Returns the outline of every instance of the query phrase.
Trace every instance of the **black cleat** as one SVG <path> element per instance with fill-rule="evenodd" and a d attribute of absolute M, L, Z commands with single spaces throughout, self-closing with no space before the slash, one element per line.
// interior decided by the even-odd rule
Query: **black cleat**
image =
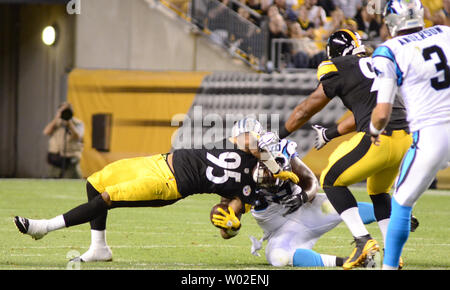
<path fill-rule="evenodd" d="M 419 225 L 419 221 L 418 220 L 415 216 L 411 215 L 411 225 L 410 230 L 411 232 L 415 232 L 415 231 Z"/>
<path fill-rule="evenodd" d="M 347 260 L 344 262 L 343 267 L 346 271 L 347 270 L 363 265 L 366 261 L 367 258 L 370 258 L 376 254 L 379 250 L 379 246 L 376 240 L 374 239 L 368 234 L 368 235 L 363 236 L 355 238 L 356 245 L 354 249 Z"/>
<path fill-rule="evenodd" d="M 22 234 L 27 234 L 29 226 L 29 222 L 28 219 L 22 217 L 16 216 L 15 215 L 14 222 L 16 226 Z"/>

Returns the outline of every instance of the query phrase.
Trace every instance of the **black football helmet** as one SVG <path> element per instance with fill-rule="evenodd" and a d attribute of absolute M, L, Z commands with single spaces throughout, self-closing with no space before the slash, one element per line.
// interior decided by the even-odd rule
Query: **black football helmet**
<path fill-rule="evenodd" d="M 330 59 L 341 56 L 352 55 L 365 52 L 365 48 L 361 43 L 361 38 L 358 33 L 347 29 L 341 29 L 331 34 L 328 40 L 326 48 L 327 56 Z"/>

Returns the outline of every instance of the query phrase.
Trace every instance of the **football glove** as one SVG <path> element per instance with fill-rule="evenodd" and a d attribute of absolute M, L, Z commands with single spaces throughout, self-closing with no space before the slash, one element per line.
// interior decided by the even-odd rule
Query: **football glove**
<path fill-rule="evenodd" d="M 326 137 L 325 132 L 328 129 L 324 127 L 319 125 L 312 125 L 312 128 L 316 131 L 316 135 L 314 143 L 314 147 L 318 150 L 320 149 L 327 144 L 330 140 Z"/>
<path fill-rule="evenodd" d="M 289 180 L 296 184 L 298 184 L 299 180 L 299 178 L 294 172 L 290 171 L 280 171 L 279 173 L 275 174 L 273 174 L 274 177 L 283 180 Z"/>
<path fill-rule="evenodd" d="M 287 195 L 280 200 L 280 204 L 289 210 L 282 215 L 285 216 L 295 211 L 299 208 L 305 203 L 307 202 L 308 198 L 307 194 L 305 192 L 301 191 L 300 192 L 294 193 L 290 195 Z"/>
<path fill-rule="evenodd" d="M 220 215 L 214 214 L 212 220 L 213 224 L 226 230 L 232 230 L 236 231 L 240 229 L 241 225 L 240 221 L 235 214 L 234 210 L 229 205 L 228 209 L 229 213 L 228 213 L 224 210 L 222 208 L 218 208 L 218 211 L 222 214 Z"/>

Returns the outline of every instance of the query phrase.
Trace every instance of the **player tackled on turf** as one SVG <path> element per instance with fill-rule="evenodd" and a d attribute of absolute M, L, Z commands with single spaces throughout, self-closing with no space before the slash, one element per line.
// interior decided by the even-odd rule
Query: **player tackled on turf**
<path fill-rule="evenodd" d="M 230 199 L 237 197 L 244 203 L 253 204 L 257 197 L 256 188 L 257 184 L 253 181 L 252 170 L 258 161 L 262 161 L 277 178 L 298 183 L 298 177 L 292 172 L 283 171 L 278 165 L 271 154 L 266 148 L 274 134 L 264 132 L 260 124 L 255 120 L 245 122 L 240 120 L 232 130 L 243 130 L 245 126 L 252 126 L 253 130 L 223 140 L 213 144 L 206 144 L 200 149 L 178 149 L 171 153 L 119 160 L 110 164 L 87 178 L 87 190 L 88 202 L 52 219 L 35 220 L 17 216 L 13 219 L 20 232 L 30 235 L 35 239 L 40 239 L 48 233 L 52 231 L 89 222 L 91 226 L 91 245 L 87 252 L 80 256 L 80 260 L 85 262 L 98 261 L 107 261 L 112 259 L 112 253 L 106 242 L 106 222 L 108 211 L 113 208 L 124 207 L 157 207 L 169 205 L 193 194 L 202 193 L 210 193 L 217 194 Z M 239 220 L 231 223 L 228 229 L 232 231 L 238 230 L 240 226 Z"/>
<path fill-rule="evenodd" d="M 320 237 L 337 226 L 342 220 L 330 204 L 325 194 L 317 192 L 319 188 L 318 182 L 314 174 L 300 159 L 295 149 L 297 147 L 295 142 L 285 139 L 277 139 L 271 150 L 280 166 L 297 174 L 301 182 L 297 184 L 287 181 L 282 181 L 275 179 L 265 165 L 259 161 L 253 172 L 253 179 L 257 181 L 259 196 L 255 204 L 251 209 L 251 213 L 265 234 L 261 240 L 252 237 L 252 254 L 259 256 L 258 252 L 262 247 L 263 241 L 267 240 L 267 245 L 265 249 L 265 257 L 270 264 L 277 267 L 285 266 L 304 267 L 338 267 L 343 265 L 345 258 L 332 255 L 316 253 L 312 248 Z M 239 218 L 241 213 L 245 212 L 243 204 L 237 199 L 230 200 L 222 198 L 221 203 L 213 207 L 211 217 L 212 223 L 221 229 L 222 238 L 228 239 L 234 236 L 226 233 L 223 227 L 227 209 L 232 213 L 240 213 L 234 218 Z M 364 223 L 370 223 L 375 221 L 372 204 L 359 202 L 358 208 Z M 371 261 L 363 266 L 370 267 L 379 266 L 378 261 Z"/>

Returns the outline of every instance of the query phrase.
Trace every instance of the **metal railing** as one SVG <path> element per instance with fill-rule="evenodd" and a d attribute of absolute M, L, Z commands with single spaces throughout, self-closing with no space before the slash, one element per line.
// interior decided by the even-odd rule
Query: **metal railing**
<path fill-rule="evenodd" d="M 191 23 L 195 25 L 215 43 L 225 48 L 234 56 L 238 56 L 255 68 L 259 68 L 264 65 L 267 59 L 267 30 L 260 27 L 239 15 L 236 11 L 216 0 L 192 0 L 191 2 L 189 18 Z"/>
<path fill-rule="evenodd" d="M 306 39 L 269 39 L 269 33 L 268 24 L 262 16 L 237 0 L 230 0 L 228 6 L 217 0 L 144 0 L 148 2 L 160 2 L 195 27 L 195 31 L 201 32 L 212 41 L 227 50 L 232 55 L 241 59 L 258 71 L 269 72 L 273 71 L 284 72 L 293 72 L 305 69 L 316 69 L 321 60 L 324 60 L 325 53 L 323 49 L 314 48 L 315 41 Z M 257 19 L 258 25 L 239 15 L 232 7 L 244 8 L 250 14 L 253 19 Z M 376 47 L 378 41 L 373 41 L 373 45 L 365 40 L 364 44 Z M 324 47 L 324 42 L 318 46 Z"/>
<path fill-rule="evenodd" d="M 314 40 L 306 39 L 290 39 L 283 38 L 279 39 L 272 39 L 270 45 L 270 56 L 267 65 L 268 70 L 273 71 L 294 71 L 304 69 L 316 69 L 319 64 L 326 58 L 326 54 L 324 50 L 318 48 Z"/>

